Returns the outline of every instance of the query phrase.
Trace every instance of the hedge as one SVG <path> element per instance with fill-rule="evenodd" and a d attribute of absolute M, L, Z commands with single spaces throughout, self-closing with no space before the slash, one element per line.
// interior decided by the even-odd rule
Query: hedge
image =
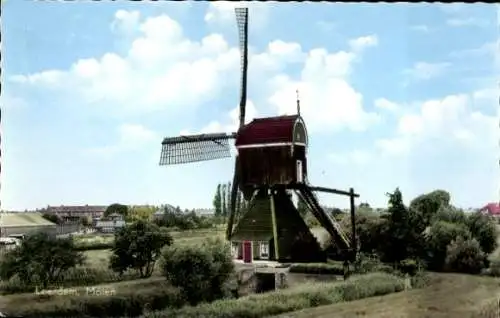
<path fill-rule="evenodd" d="M 151 310 L 159 310 L 169 307 L 178 308 L 185 304 L 178 289 L 172 287 L 165 280 L 160 281 L 146 282 L 137 281 L 132 283 L 124 291 L 117 287 L 114 295 L 101 296 L 93 295 L 87 295 L 83 289 L 79 289 L 77 295 L 65 295 L 61 296 L 51 295 L 38 295 L 25 300 L 25 304 L 21 306 L 20 304 L 11 304 L 9 308 L 5 308 L 5 313 L 11 315 L 17 315 L 27 318 L 62 317 L 135 317 L 143 314 L 146 306 Z"/>
<path fill-rule="evenodd" d="M 344 270 L 342 265 L 335 264 L 329 263 L 306 263 L 302 264 L 298 263 L 299 264 L 292 264 L 289 268 L 289 273 L 315 274 L 344 275 Z"/>
<path fill-rule="evenodd" d="M 193 307 L 186 307 L 175 309 L 169 309 L 158 312 L 152 312 L 141 317 L 144 318 L 179 317 L 188 318 L 210 317 L 225 318 L 253 318 L 271 316 L 314 307 L 387 294 L 404 290 L 405 282 L 403 278 L 385 273 L 371 273 L 371 274 L 355 276 L 346 281 L 330 283 L 308 283 L 286 290 L 248 296 L 231 300 L 221 300 Z"/>
<path fill-rule="evenodd" d="M 139 278 L 139 273 L 132 271 L 128 271 L 122 275 L 119 274 L 108 269 L 102 269 L 90 267 L 80 267 L 76 268 L 72 268 L 62 275 L 59 280 L 52 285 L 58 286 L 55 288 L 63 287 L 84 286 L 125 281 L 134 280 Z M 23 284 L 18 278 L 12 278 L 11 280 L 0 282 L 0 295 L 34 292 L 37 286 Z"/>

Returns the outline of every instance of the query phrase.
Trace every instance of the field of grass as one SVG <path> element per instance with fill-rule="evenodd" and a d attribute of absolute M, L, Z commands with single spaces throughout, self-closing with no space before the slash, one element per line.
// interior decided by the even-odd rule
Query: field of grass
<path fill-rule="evenodd" d="M 283 318 L 322 318 L 331 317 L 333 312 L 339 318 L 363 317 L 378 318 L 392 318 L 415 317 L 423 318 L 430 317 L 446 318 L 489 317 L 493 318 L 498 316 L 490 316 L 482 310 L 487 308 L 491 315 L 492 306 L 500 296 L 500 279 L 496 278 L 454 274 L 431 274 L 431 284 L 423 289 L 410 290 L 404 293 L 398 293 L 327 306 L 318 307 L 277 316 Z"/>

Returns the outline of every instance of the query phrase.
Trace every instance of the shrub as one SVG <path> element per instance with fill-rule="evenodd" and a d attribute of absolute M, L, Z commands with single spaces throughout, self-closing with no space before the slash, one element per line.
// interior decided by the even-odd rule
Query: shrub
<path fill-rule="evenodd" d="M 356 261 L 355 268 L 355 272 L 359 274 L 363 274 L 373 272 L 377 272 L 394 273 L 392 266 L 382 263 L 377 256 L 361 253 L 360 253 Z"/>
<path fill-rule="evenodd" d="M 53 288 L 92 285 L 98 284 L 132 280 L 139 278 L 139 275 L 135 272 L 129 271 L 121 275 L 110 270 L 90 267 L 76 267 L 78 268 L 73 268 L 64 273 L 57 281 L 51 284 L 46 288 Z M 31 292 L 35 292 L 37 283 L 24 283 L 15 277 L 7 281 L 2 281 L 0 284 L 0 294 L 13 294 Z"/>
<path fill-rule="evenodd" d="M 493 221 L 487 216 L 479 213 L 475 213 L 470 215 L 467 220 L 468 227 L 473 236 L 479 243 L 481 247 L 482 251 L 488 254 L 492 253 L 497 247 L 497 239 L 498 233 L 495 225 Z"/>
<path fill-rule="evenodd" d="M 166 278 L 174 286 L 180 288 L 186 298 L 192 305 L 202 301 L 212 301 L 228 295 L 227 285 L 234 271 L 234 265 L 228 244 L 220 240 L 210 240 L 200 245 L 173 246 L 165 248 L 163 252 L 160 266 Z"/>
<path fill-rule="evenodd" d="M 303 264 L 292 264 L 289 268 L 289 272 L 293 273 L 312 274 L 316 274 L 343 275 L 344 271 L 342 264 L 314 263 L 305 263 Z"/>
<path fill-rule="evenodd" d="M 490 263 L 488 270 L 488 275 L 495 277 L 500 277 L 500 260 L 498 259 L 496 260 L 492 260 Z"/>
<path fill-rule="evenodd" d="M 160 257 L 161 249 L 165 246 L 171 245 L 173 240 L 170 234 L 164 229 L 159 227 L 155 224 L 140 220 L 121 229 L 116 233 L 110 261 L 110 268 L 115 271 L 121 274 L 130 269 L 138 271 L 141 277 L 150 277 L 153 273 L 156 261 Z"/>
<path fill-rule="evenodd" d="M 471 237 L 471 234 L 464 224 L 458 224 L 441 221 L 436 221 L 429 229 L 427 237 L 427 253 L 426 258 L 429 268 L 432 270 L 440 271 L 444 269 L 445 261 L 447 254 L 447 248 L 450 243 L 458 237 L 463 237 L 467 239 Z"/>
<path fill-rule="evenodd" d="M 404 290 L 405 285 L 403 278 L 383 273 L 373 273 L 368 275 L 354 276 L 349 281 L 330 283 L 303 284 L 297 287 L 270 293 L 248 296 L 235 300 L 221 300 L 193 307 L 187 307 L 148 314 L 144 316 L 149 318 L 158 317 L 182 317 L 186 318 L 193 317 L 246 318 L 266 317 L 313 307 L 338 303 L 344 301 L 349 301 L 362 298 L 386 294 Z"/>
<path fill-rule="evenodd" d="M 481 250 L 479 242 L 476 239 L 466 240 L 460 236 L 450 244 L 447 249 L 446 264 L 446 269 L 449 271 L 473 274 L 479 274 L 485 266 L 486 260 L 486 255 Z"/>
<path fill-rule="evenodd" d="M 75 246 L 75 250 L 80 251 L 100 250 L 109 249 L 113 248 L 113 242 L 98 242 L 94 243 L 84 243 L 78 244 Z"/>
<path fill-rule="evenodd" d="M 175 308 L 181 307 L 185 303 L 179 291 L 163 281 L 147 283 L 143 286 L 140 284 L 132 284 L 132 288 L 124 292 L 119 291 L 115 294 L 102 297 L 87 295 L 82 290 L 79 295 L 51 296 L 38 297 L 36 302 L 30 299 L 30 306 L 16 306 L 10 309 L 6 307 L 6 312 L 10 314 L 20 315 L 26 318 L 62 317 L 136 317 L 145 313 L 149 310 L 160 310 L 168 307 Z"/>

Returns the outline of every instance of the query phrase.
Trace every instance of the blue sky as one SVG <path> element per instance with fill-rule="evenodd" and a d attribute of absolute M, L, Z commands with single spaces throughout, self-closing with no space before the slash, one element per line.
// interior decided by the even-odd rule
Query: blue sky
<path fill-rule="evenodd" d="M 61 204 L 153 204 L 168 203 L 188 208 L 210 207 L 216 184 L 232 179 L 233 159 L 169 167 L 158 166 L 162 137 L 184 132 L 232 131 L 235 126 L 235 109 L 238 102 L 239 66 L 234 4 L 219 2 L 209 3 L 51 2 L 3 1 L 2 180 L 2 209 L 28 209 Z M 497 10 L 494 5 L 377 4 L 250 3 L 250 49 L 248 117 L 293 113 L 295 109 L 295 90 L 300 89 L 302 110 L 309 132 L 309 182 L 315 185 L 342 188 L 354 187 L 361 195 L 361 200 L 375 206 L 386 206 L 386 193 L 399 186 L 406 200 L 425 192 L 440 188 L 450 191 L 454 205 L 473 207 L 499 199 L 498 106 Z M 348 199 L 320 194 L 321 201 L 328 205 L 347 206 Z"/>

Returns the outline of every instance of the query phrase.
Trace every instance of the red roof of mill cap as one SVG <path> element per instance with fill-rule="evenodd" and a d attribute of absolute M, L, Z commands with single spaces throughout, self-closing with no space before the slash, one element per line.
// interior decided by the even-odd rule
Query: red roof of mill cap
<path fill-rule="evenodd" d="M 299 117 L 298 115 L 291 115 L 287 116 L 281 116 L 262 118 L 257 118 L 240 129 L 237 135 L 235 143 L 236 147 L 246 145 L 277 143 L 288 143 L 293 141 L 293 132 L 294 126 Z"/>

